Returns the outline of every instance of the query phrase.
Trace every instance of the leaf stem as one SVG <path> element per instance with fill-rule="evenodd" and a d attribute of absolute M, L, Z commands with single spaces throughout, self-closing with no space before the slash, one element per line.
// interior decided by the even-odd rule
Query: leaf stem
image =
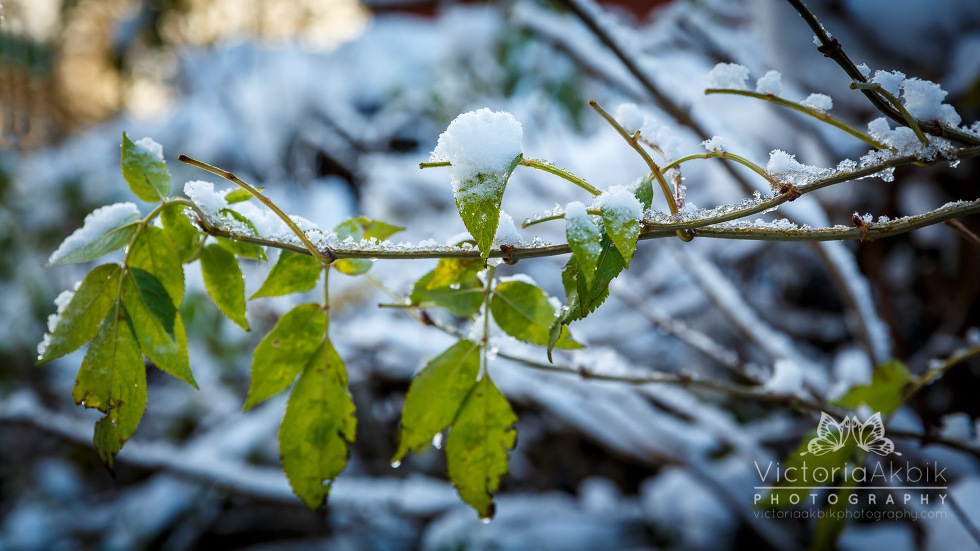
<path fill-rule="evenodd" d="M 538 159 L 522 159 L 519 164 L 547 172 L 558 176 L 574 184 L 595 196 L 601 195 L 601 191 L 596 188 L 577 176 L 555 166 L 545 161 Z"/>
<path fill-rule="evenodd" d="M 707 89 L 703 92 L 707 95 L 714 94 L 724 94 L 745 96 L 763 100 L 800 112 L 837 128 L 868 144 L 877 149 L 889 149 L 889 146 L 885 145 L 859 129 L 844 122 L 823 111 L 817 110 L 772 94 L 764 94 L 747 90 L 723 89 Z"/>
<path fill-rule="evenodd" d="M 889 101 L 898 111 L 906 123 L 913 131 L 921 143 L 927 146 L 931 144 L 922 131 L 917 121 L 894 95 L 884 89 L 879 83 L 855 82 L 850 83 L 850 88 L 862 90 L 873 90 Z"/>
<path fill-rule="evenodd" d="M 217 175 L 231 181 L 253 195 L 278 216 L 301 241 L 308 252 L 319 261 L 324 264 L 329 264 L 335 259 L 329 248 L 325 248 L 326 255 L 317 248 L 309 239 L 304 232 L 300 230 L 296 223 L 266 196 L 249 184 L 245 182 L 232 173 L 192 158 L 180 153 L 178 160 Z"/>
<path fill-rule="evenodd" d="M 717 158 L 729 160 L 742 164 L 768 181 L 773 187 L 780 183 L 768 173 L 760 166 L 753 162 L 741 156 L 722 150 L 715 150 L 709 152 L 698 154 L 692 154 L 675 160 L 662 167 L 663 171 L 667 171 L 678 166 L 682 163 L 697 159 L 704 159 Z"/>
<path fill-rule="evenodd" d="M 442 167 L 447 167 L 451 166 L 451 162 L 447 161 L 440 161 L 438 162 L 419 162 L 419 169 Z"/>
<path fill-rule="evenodd" d="M 905 403 L 923 389 L 943 377 L 953 367 L 967 360 L 980 354 L 980 344 L 976 344 L 956 351 L 945 359 L 939 361 L 914 381 L 912 385 L 907 389 L 902 398 L 902 403 Z"/>
<path fill-rule="evenodd" d="M 671 214 L 677 214 L 678 209 L 668 185 L 659 167 L 645 150 L 639 145 L 638 136 L 638 132 L 631 135 L 607 112 L 594 100 L 589 100 L 588 104 L 613 127 L 644 160 L 658 181 L 670 209 Z"/>

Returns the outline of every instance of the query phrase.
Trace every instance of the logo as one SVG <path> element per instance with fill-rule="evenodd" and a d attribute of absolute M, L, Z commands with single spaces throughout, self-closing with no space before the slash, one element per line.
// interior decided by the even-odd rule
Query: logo
<path fill-rule="evenodd" d="M 901 452 L 896 452 L 893 441 L 885 436 L 885 430 L 880 413 L 876 412 L 863 423 L 855 416 L 846 416 L 839 422 L 833 417 L 821 411 L 821 418 L 817 427 L 817 436 L 809 441 L 806 451 L 799 455 L 811 455 L 819 456 L 839 450 L 844 447 L 849 438 L 853 438 L 857 446 L 862 450 L 882 456 L 892 455 L 901 456 Z"/>

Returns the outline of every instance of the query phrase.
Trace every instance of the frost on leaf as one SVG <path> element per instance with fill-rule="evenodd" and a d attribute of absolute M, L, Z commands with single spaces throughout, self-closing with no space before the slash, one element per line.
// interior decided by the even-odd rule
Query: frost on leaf
<path fill-rule="evenodd" d="M 95 337 L 98 331 L 99 325 L 115 304 L 118 295 L 121 267 L 117 264 L 104 264 L 93 269 L 80 283 L 77 289 L 67 302 L 59 303 L 58 311 L 51 325 L 46 347 L 39 351 L 39 364 L 72 352 Z"/>
<path fill-rule="evenodd" d="M 628 269 L 631 259 L 636 247 L 636 242 L 639 235 L 639 221 L 642 211 L 642 206 L 636 196 L 623 186 L 614 186 L 599 196 L 598 203 L 602 216 L 605 231 L 620 252 Z"/>
<path fill-rule="evenodd" d="M 128 201 L 98 208 L 86 216 L 82 227 L 73 232 L 51 255 L 48 261 L 49 265 L 55 265 L 85 262 L 99 258 L 125 245 L 131 238 L 135 232 L 140 213 L 135 204 Z"/>
<path fill-rule="evenodd" d="M 522 126 L 508 113 L 491 111 L 485 108 L 459 115 L 440 136 L 436 147 L 429 158 L 435 162 L 447 161 L 451 163 L 450 171 L 455 199 L 459 213 L 467 229 L 476 241 L 484 259 L 488 257 L 498 225 L 500 204 L 508 179 L 522 156 Z"/>
<path fill-rule="evenodd" d="M 171 183 L 170 173 L 163 158 L 162 147 L 150 138 L 144 138 L 135 142 L 131 141 L 124 132 L 121 157 L 121 167 L 123 175 L 133 193 L 139 198 L 148 202 L 158 202 L 168 195 Z"/>
<path fill-rule="evenodd" d="M 577 201 L 566 204 L 565 216 L 567 240 L 574 256 L 577 260 L 581 273 L 587 282 L 591 282 L 594 278 L 601 249 L 600 243 L 601 235 L 598 227 L 588 214 L 584 205 Z"/>

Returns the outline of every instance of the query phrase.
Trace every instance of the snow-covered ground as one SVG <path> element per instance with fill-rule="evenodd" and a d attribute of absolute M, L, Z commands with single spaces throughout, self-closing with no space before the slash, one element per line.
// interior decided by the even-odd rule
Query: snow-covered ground
<path fill-rule="evenodd" d="M 647 173 L 643 160 L 584 103 L 592 97 L 674 158 L 718 148 L 805 180 L 831 171 L 847 158 L 859 163 L 869 146 L 836 129 L 756 99 L 703 94 L 704 87 L 741 87 L 781 95 L 865 128 L 878 116 L 835 64 L 816 51 L 810 31 L 789 4 L 770 0 L 669 2 L 640 23 L 581 1 L 669 99 L 701 125 L 706 137 L 681 124 L 573 14 L 524 0 L 507 6 L 451 6 L 429 20 L 393 14 L 373 18 L 362 36 L 329 52 L 238 42 L 179 51 L 178 98 L 171 110 L 151 119 L 120 116 L 44 150 L 0 153 L 2 269 L 0 343 L 0 550 L 101 548 L 398 549 L 638 549 L 799 548 L 815 533 L 813 519 L 768 518 L 752 507 L 757 464 L 785 460 L 817 422 L 819 412 L 797 410 L 789 399 L 773 402 L 674 383 L 635 385 L 577 375 L 690 377 L 728 382 L 756 381 L 763 392 L 821 401 L 869 381 L 874 364 L 896 356 L 918 375 L 935 359 L 976 341 L 967 330 L 978 322 L 975 250 L 944 225 L 871 244 L 802 244 L 703 239 L 641 241 L 629 270 L 613 283 L 607 303 L 570 329 L 588 348 L 555 354 L 570 375 L 539 370 L 512 358 L 546 362 L 544 351 L 498 333 L 490 372 L 520 417 L 518 443 L 497 498 L 497 518 L 486 526 L 454 494 L 439 451 L 410 455 L 397 470 L 390 467 L 406 386 L 415 372 L 452 343 L 453 338 L 380 303 L 391 300 L 363 278 L 332 277 L 333 340 L 348 369 L 360 427 L 348 467 L 333 487 L 326 511 L 311 512 L 292 494 L 279 466 L 276 433 L 286 405 L 283 395 L 242 414 L 251 351 L 276 318 L 305 297 L 262 298 L 248 304 L 251 334 L 222 318 L 206 297 L 198 265 L 188 265 L 185 317 L 197 390 L 150 369 L 148 413 L 120 455 L 115 480 L 106 475 L 90 442 L 95 413 L 72 405 L 71 391 L 81 351 L 37 368 L 32 363 L 55 297 L 85 275 L 85 266 L 41 267 L 61 242 L 97 207 L 131 199 L 119 171 L 119 136 L 150 137 L 161 145 L 177 189 L 214 199 L 203 180 L 222 190 L 231 184 L 176 161 L 181 152 L 234 172 L 266 192 L 282 209 L 326 230 L 357 213 L 406 227 L 396 241 L 450 243 L 465 230 L 452 196 L 458 167 L 418 170 L 419 162 L 452 157 L 438 136 L 459 113 L 484 108 L 514 115 L 485 145 L 518 143 L 526 157 L 546 160 L 609 192 L 603 201 L 619 204 L 617 192 Z M 858 64 L 940 82 L 949 97 L 918 81 L 906 85 L 907 100 L 919 116 L 969 124 L 977 117 L 978 2 L 860 2 L 812 6 Z M 887 430 L 940 434 L 964 449 L 893 437 L 904 459 L 944 466 L 951 499 L 913 502 L 890 508 L 920 520 L 849 520 L 840 548 L 955 549 L 980 545 L 970 534 L 980 528 L 977 363 L 968 362 L 895 414 Z M 764 217 L 814 226 L 850 225 L 853 212 L 894 217 L 924 212 L 956 199 L 975 199 L 976 162 L 967 160 L 954 170 L 947 163 L 905 169 L 811 193 Z M 516 222 L 566 208 L 581 217 L 592 198 L 582 190 L 545 172 L 518 166 L 507 186 L 502 207 Z M 685 215 L 772 192 L 768 181 L 739 166 L 740 184 L 717 158 L 684 163 Z M 498 276 L 528 275 L 555 297 L 563 297 L 560 272 L 565 259 L 551 257 L 498 266 Z M 381 260 L 369 273 L 403 295 L 436 261 Z M 559 220 L 514 231 L 521 240 L 565 241 L 565 224 Z M 243 261 L 247 296 L 257 290 L 272 264 Z M 868 131 L 882 140 L 903 138 L 878 121 Z M 445 325 L 462 323 L 444 312 L 431 311 Z M 653 209 L 668 210 L 657 190 Z"/>

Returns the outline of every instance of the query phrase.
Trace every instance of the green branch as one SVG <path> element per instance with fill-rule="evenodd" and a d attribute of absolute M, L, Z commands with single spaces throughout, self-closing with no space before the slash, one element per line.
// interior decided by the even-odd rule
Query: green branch
<path fill-rule="evenodd" d="M 772 94 L 764 94 L 746 90 L 724 89 L 707 89 L 703 92 L 707 95 L 714 94 L 724 94 L 737 95 L 756 98 L 800 112 L 837 128 L 868 144 L 877 149 L 888 149 L 888 146 L 876 140 L 866 133 L 836 118 L 825 112 L 811 108 L 800 103 L 791 101 Z"/>

